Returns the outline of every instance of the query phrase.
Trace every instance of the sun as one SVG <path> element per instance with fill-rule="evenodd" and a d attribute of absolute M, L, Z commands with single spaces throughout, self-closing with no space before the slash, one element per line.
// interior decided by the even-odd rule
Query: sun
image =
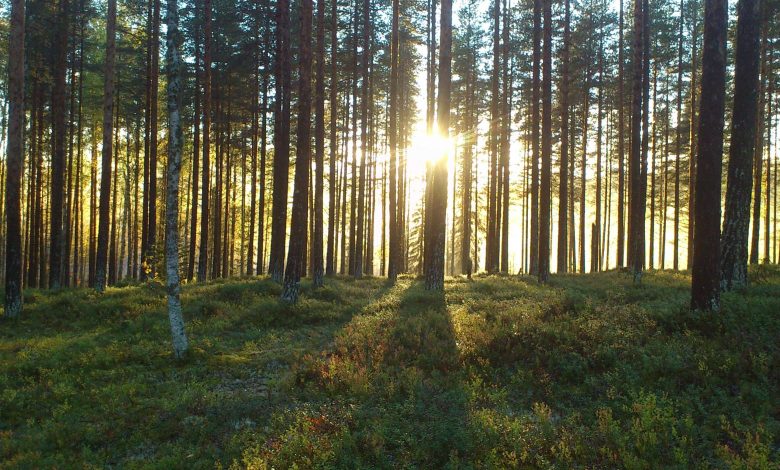
<path fill-rule="evenodd" d="M 423 176 L 429 163 L 433 163 L 442 159 L 449 159 L 454 152 L 454 148 L 456 144 L 456 138 L 452 136 L 445 137 L 437 132 L 430 134 L 424 131 L 416 133 L 412 139 L 411 144 L 408 150 L 408 165 L 410 170 L 415 174 Z"/>

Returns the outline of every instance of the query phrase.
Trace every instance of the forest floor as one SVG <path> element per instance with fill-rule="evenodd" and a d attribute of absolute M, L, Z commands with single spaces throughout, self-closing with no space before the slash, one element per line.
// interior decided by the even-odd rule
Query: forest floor
<path fill-rule="evenodd" d="M 325 288 L 313 292 L 305 282 L 301 301 L 293 307 L 279 303 L 280 287 L 266 279 L 232 279 L 184 287 L 182 303 L 192 351 L 183 363 L 173 362 L 163 289 L 154 284 L 109 289 L 103 296 L 86 289 L 57 292 L 27 291 L 24 318 L 0 324 L 0 468 L 271 468 L 385 468 L 778 468 L 780 457 L 780 269 L 763 267 L 752 272 L 754 282 L 748 291 L 726 294 L 720 315 L 693 314 L 688 309 L 690 279 L 683 274 L 648 272 L 637 287 L 624 272 L 552 277 L 549 286 L 539 286 L 531 277 L 485 277 L 448 279 L 444 295 L 426 292 L 419 281 L 404 277 L 392 288 L 382 279 L 329 279 Z"/>

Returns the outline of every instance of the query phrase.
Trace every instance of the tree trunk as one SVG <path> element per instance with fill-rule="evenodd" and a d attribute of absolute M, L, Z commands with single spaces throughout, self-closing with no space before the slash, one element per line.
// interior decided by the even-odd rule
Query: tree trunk
<path fill-rule="evenodd" d="M 395 282 L 398 275 L 399 251 L 397 193 L 397 142 L 398 132 L 397 128 L 398 108 L 399 25 L 400 0 L 392 0 L 392 16 L 390 54 L 391 53 L 389 96 L 389 149 L 390 153 L 389 166 L 389 244 L 388 277 L 391 282 Z"/>
<path fill-rule="evenodd" d="M 633 51 L 631 133 L 631 144 L 629 172 L 631 186 L 630 191 L 629 236 L 629 265 L 634 277 L 635 282 L 640 282 L 644 263 L 644 252 L 643 248 L 644 228 L 645 199 L 643 195 L 642 176 L 642 146 L 643 76 L 643 42 L 644 18 L 642 4 L 642 0 L 635 0 L 634 9 Z"/>
<path fill-rule="evenodd" d="M 334 0 L 331 3 L 331 32 L 330 36 L 331 48 L 330 87 L 329 91 L 330 97 L 330 134 L 329 151 L 330 155 L 329 176 L 328 234 L 325 275 L 334 275 L 336 270 L 337 228 L 337 220 L 339 205 L 337 201 L 339 190 L 337 179 L 338 142 L 337 138 L 338 100 L 338 3 Z"/>
<path fill-rule="evenodd" d="M 267 72 L 264 73 L 262 90 L 263 95 L 260 137 L 261 141 L 260 148 L 260 173 L 259 220 L 258 235 L 257 258 L 257 274 L 263 274 L 264 269 L 265 231 L 265 215 L 266 175 L 267 137 L 267 119 L 268 97 L 268 77 Z"/>
<path fill-rule="evenodd" d="M 63 212 L 66 156 L 65 151 L 66 128 L 65 109 L 65 96 L 67 61 L 69 0 L 60 0 L 58 8 L 57 34 L 55 44 L 55 59 L 53 65 L 52 75 L 54 80 L 52 98 L 52 123 L 53 149 L 51 162 L 50 201 L 50 246 L 49 269 L 49 288 L 54 289 L 60 288 L 63 259 Z"/>
<path fill-rule="evenodd" d="M 726 290 L 747 286 L 748 236 L 749 230 L 753 164 L 753 154 L 756 142 L 756 124 L 758 107 L 760 16 L 760 0 L 742 0 L 737 4 L 738 16 L 736 45 L 734 95 L 734 106 L 732 118 L 731 142 L 729 152 L 728 175 L 722 236 L 721 237 L 721 289 Z"/>
<path fill-rule="evenodd" d="M 196 25 L 194 42 L 195 56 L 194 72 L 195 78 L 193 125 L 193 140 L 192 171 L 191 175 L 192 181 L 190 228 L 187 274 L 186 278 L 188 282 L 192 282 L 195 275 L 195 260 L 197 241 L 197 228 L 199 173 L 200 145 L 200 119 L 201 109 L 200 104 L 201 100 L 200 79 L 201 75 L 200 68 L 200 39 L 198 27 Z"/>
<path fill-rule="evenodd" d="M 681 170 L 680 165 L 682 153 L 682 128 L 683 76 L 683 45 L 684 13 L 685 9 L 684 0 L 681 0 L 680 7 L 680 14 L 678 46 L 677 94 L 676 137 L 674 196 L 674 229 L 673 268 L 675 271 L 679 270 L 680 228 L 680 174 Z"/>
<path fill-rule="evenodd" d="M 282 282 L 284 271 L 285 246 L 287 219 L 287 200 L 288 196 L 290 121 L 290 41 L 289 4 L 288 0 L 278 0 L 277 5 L 276 19 L 277 27 L 275 77 L 276 87 L 274 126 L 274 150 L 272 228 L 269 267 L 269 273 L 272 279 L 277 282 Z"/>
<path fill-rule="evenodd" d="M 211 0 L 204 0 L 203 6 L 204 28 L 204 40 L 203 44 L 204 50 L 203 77 L 203 127 L 202 172 L 200 242 L 199 248 L 197 281 L 203 282 L 207 279 L 210 209 L 209 195 L 210 183 L 210 145 L 211 123 L 211 103 L 212 99 L 211 92 Z"/>
<path fill-rule="evenodd" d="M 24 0 L 12 0 L 11 4 L 7 91 L 9 99 L 9 122 L 6 164 L 6 174 L 5 209 L 7 229 L 6 233 L 5 300 L 4 318 L 16 318 L 22 313 L 22 284 L 21 193 L 24 159 L 23 137 L 24 125 L 24 70 L 25 4 Z"/>
<path fill-rule="evenodd" d="M 530 229 L 530 275 L 539 275 L 539 248 L 540 226 L 539 219 L 540 215 L 539 198 L 539 192 L 540 136 L 539 132 L 540 120 L 540 74 L 542 67 L 541 63 L 542 31 L 541 19 L 544 0 L 534 0 L 533 9 L 533 39 L 532 62 L 532 101 L 531 106 L 532 110 L 531 125 L 532 158 L 531 177 L 531 206 Z"/>
<path fill-rule="evenodd" d="M 699 135 L 695 203 L 694 247 L 692 273 L 692 298 L 691 307 L 696 310 L 715 311 L 719 309 L 720 288 L 719 283 L 719 234 L 721 190 L 721 164 L 722 160 L 725 99 L 727 17 L 728 9 L 726 0 L 705 0 L 705 13 L 701 92 L 703 97 L 708 97 L 701 101 L 699 127 Z"/>
<path fill-rule="evenodd" d="M 431 206 L 426 212 L 426 217 L 430 218 L 429 228 L 430 232 L 425 237 L 430 240 L 430 260 L 426 265 L 428 269 L 425 275 L 426 290 L 444 291 L 444 257 L 446 242 L 446 224 L 448 173 L 448 158 L 449 148 L 442 149 L 442 155 L 436 160 L 432 171 Z M 446 139 L 449 135 L 452 47 L 452 0 L 442 0 L 441 7 L 439 74 L 437 108 L 438 113 L 437 118 L 440 136 Z"/>
<path fill-rule="evenodd" d="M 552 94 L 551 90 L 552 52 L 552 0 L 543 0 L 544 33 L 542 71 L 542 151 L 541 156 L 542 160 L 540 194 L 541 192 L 539 235 L 539 263 L 538 276 L 539 282 L 544 283 L 548 281 L 550 270 L 551 182 L 552 132 Z"/>
<path fill-rule="evenodd" d="M 112 178 L 111 163 L 113 152 L 113 139 L 112 141 L 114 102 L 114 77 L 116 46 L 115 38 L 116 22 L 116 0 L 109 0 L 107 14 L 106 44 L 103 103 L 103 132 L 102 155 L 101 182 L 98 233 L 94 288 L 100 293 L 106 288 L 106 270 L 108 258 L 110 207 L 110 195 Z"/>
<path fill-rule="evenodd" d="M 177 0 L 167 0 L 167 39 L 166 43 L 167 73 L 167 104 L 169 117 L 168 170 L 166 205 L 166 290 L 168 301 L 168 311 L 175 359 L 183 358 L 188 348 L 180 298 L 179 265 L 179 248 L 178 205 L 183 139 L 180 117 L 181 87 L 181 62 L 179 49 L 181 42 L 178 26 L 179 21 Z"/>
<path fill-rule="evenodd" d="M 568 207 L 569 201 L 568 186 L 570 177 L 568 173 L 569 161 L 569 81 L 570 15 L 570 0 L 564 0 L 564 25 L 562 59 L 561 79 L 560 84 L 560 105 L 561 127 L 560 139 L 561 143 L 559 177 L 558 233 L 557 244 L 557 273 L 566 273 L 568 269 Z M 621 13 L 622 11 L 622 0 L 621 1 Z"/>
<path fill-rule="evenodd" d="M 693 260 L 694 229 L 695 221 L 694 215 L 695 211 L 695 193 L 697 145 L 696 132 L 698 122 L 696 113 L 698 109 L 697 100 L 697 94 L 698 88 L 697 81 L 698 65 L 697 67 L 698 53 L 698 27 L 697 23 L 698 13 L 698 5 L 697 0 L 693 0 L 691 33 L 692 41 L 691 64 L 691 84 L 690 89 L 691 101 L 690 113 L 689 164 L 689 185 L 688 210 L 689 216 L 687 245 L 688 244 L 687 268 L 691 271 Z"/>
<path fill-rule="evenodd" d="M 300 279 L 305 269 L 305 259 L 304 255 L 307 239 L 307 222 L 310 160 L 311 156 L 311 81 L 312 56 L 311 52 L 312 0 L 301 0 L 301 44 L 299 62 L 299 90 L 297 132 L 297 151 L 290 242 L 284 281 L 284 290 L 282 294 L 282 300 L 294 304 L 298 299 L 300 288 Z"/>
<path fill-rule="evenodd" d="M 363 0 L 363 56 L 361 88 L 361 146 L 359 167 L 356 222 L 355 257 L 353 269 L 354 278 L 362 278 L 364 266 L 364 251 L 365 237 L 364 232 L 366 221 L 365 211 L 366 203 L 366 162 L 368 147 L 368 129 L 369 109 L 368 105 L 369 97 L 369 72 L 372 59 L 371 54 L 370 33 L 371 29 L 370 6 L 369 0 Z"/>
<path fill-rule="evenodd" d="M 317 58 L 315 98 L 316 115 L 315 120 L 315 158 L 316 170 L 314 188 L 314 221 L 311 260 L 311 269 L 313 285 L 316 288 L 323 286 L 324 267 L 323 258 L 324 192 L 325 112 L 325 0 L 317 0 L 317 31 L 316 36 Z"/>

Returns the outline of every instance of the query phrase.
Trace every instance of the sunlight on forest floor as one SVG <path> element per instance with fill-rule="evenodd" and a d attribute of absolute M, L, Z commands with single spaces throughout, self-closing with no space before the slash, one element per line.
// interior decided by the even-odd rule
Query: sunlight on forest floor
<path fill-rule="evenodd" d="M 27 291 L 25 317 L 0 329 L 0 467 L 104 467 L 213 468 L 215 464 L 240 468 L 387 467 L 584 467 L 630 468 L 693 467 L 776 468 L 778 458 L 780 375 L 780 270 L 762 267 L 753 272 L 754 285 L 745 293 L 725 294 L 721 315 L 705 316 L 688 312 L 689 279 L 683 274 L 649 272 L 640 287 L 632 286 L 628 275 L 615 272 L 582 276 L 554 276 L 549 287 L 539 286 L 532 277 L 449 278 L 444 295 L 426 292 L 418 281 L 405 277 L 392 287 L 382 279 L 332 279 L 317 292 L 305 284 L 301 301 L 293 307 L 278 302 L 280 287 L 266 279 L 234 279 L 184 287 L 183 300 L 192 349 L 185 363 L 172 362 L 162 288 L 151 285 L 109 289 L 102 297 L 86 289 L 55 293 Z"/>

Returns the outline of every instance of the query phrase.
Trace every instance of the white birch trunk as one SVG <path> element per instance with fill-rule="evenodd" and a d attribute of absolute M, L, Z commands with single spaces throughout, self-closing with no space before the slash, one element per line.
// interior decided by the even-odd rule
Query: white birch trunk
<path fill-rule="evenodd" d="M 167 104 L 169 116 L 169 128 L 166 215 L 166 289 L 168 301 L 168 309 L 174 354 L 178 360 L 184 356 L 188 348 L 188 343 L 184 326 L 180 297 L 178 205 L 183 137 L 179 112 L 181 96 L 180 57 L 179 49 L 181 41 L 178 26 L 178 8 L 176 0 L 167 0 L 167 25 L 166 56 L 168 80 L 167 91 Z"/>

